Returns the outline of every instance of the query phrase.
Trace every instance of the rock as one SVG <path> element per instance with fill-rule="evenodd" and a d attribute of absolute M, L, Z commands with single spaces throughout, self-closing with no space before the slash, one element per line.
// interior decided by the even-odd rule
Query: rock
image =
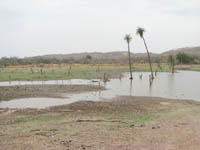
<path fill-rule="evenodd" d="M 86 150 L 85 146 L 83 145 L 81 145 L 82 150 Z"/>
<path fill-rule="evenodd" d="M 145 125 L 143 124 L 141 124 L 140 127 L 145 127 Z"/>
<path fill-rule="evenodd" d="M 159 126 L 155 127 L 154 125 L 152 128 L 153 129 L 159 129 L 161 127 Z"/>

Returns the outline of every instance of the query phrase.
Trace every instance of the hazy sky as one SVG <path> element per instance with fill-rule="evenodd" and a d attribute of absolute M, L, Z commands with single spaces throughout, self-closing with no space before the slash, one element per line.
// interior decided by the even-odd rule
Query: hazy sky
<path fill-rule="evenodd" d="M 141 40 L 135 33 L 138 26 L 144 27 L 146 29 L 145 36 L 151 52 L 159 53 L 171 49 L 190 46 L 200 46 L 200 0 L 0 0 L 0 57 L 7 56 L 7 57 L 14 56 L 21 57 L 48 54 L 60 54 L 80 52 L 92 52 L 97 51 L 101 52 L 112 51 L 122 51 L 127 50 L 127 45 L 123 39 L 126 33 L 131 33 L 133 40 L 131 43 L 131 52 L 145 52 L 144 46 Z"/>

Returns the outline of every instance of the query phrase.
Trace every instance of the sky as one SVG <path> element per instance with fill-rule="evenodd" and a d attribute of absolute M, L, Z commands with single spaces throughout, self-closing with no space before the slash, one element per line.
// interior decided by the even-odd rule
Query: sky
<path fill-rule="evenodd" d="M 142 40 L 136 33 L 137 27 L 143 27 L 146 31 L 143 37 L 145 37 L 150 51 L 154 53 L 160 53 L 168 50 L 185 47 L 200 46 L 200 0 L 0 0 L 0 57 L 24 57 L 51 54 L 65 54 L 83 52 L 90 52 L 127 51 L 127 44 L 124 40 L 125 34 L 131 34 L 133 38 L 131 42 L 131 52 L 141 53 L 146 52 Z"/>

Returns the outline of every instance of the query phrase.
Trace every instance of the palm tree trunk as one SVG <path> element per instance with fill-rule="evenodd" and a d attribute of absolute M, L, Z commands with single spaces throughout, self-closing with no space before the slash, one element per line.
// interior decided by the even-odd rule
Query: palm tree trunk
<path fill-rule="evenodd" d="M 133 79 L 132 75 L 131 64 L 130 51 L 130 47 L 128 42 L 128 49 L 129 61 L 130 74 L 130 80 L 132 80 Z"/>
<path fill-rule="evenodd" d="M 146 46 L 146 42 L 143 36 L 142 38 L 144 42 L 144 43 L 148 56 L 149 63 L 151 72 L 152 79 L 154 79 L 153 72 L 152 68 L 150 55 L 148 49 L 147 44 Z"/>

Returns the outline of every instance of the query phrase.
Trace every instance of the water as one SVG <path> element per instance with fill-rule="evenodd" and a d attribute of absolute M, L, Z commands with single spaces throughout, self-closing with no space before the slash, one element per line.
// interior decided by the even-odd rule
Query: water
<path fill-rule="evenodd" d="M 14 81 L 6 82 L 8 81 L 4 82 L 0 82 L 0 86 L 13 86 L 28 85 L 42 85 L 46 84 L 50 85 L 61 84 L 80 84 L 78 85 L 83 84 L 90 84 L 91 82 L 91 80 L 88 80 L 84 79 L 86 80 L 78 79 L 73 79 L 71 80 L 55 80 L 39 81 Z"/>
<path fill-rule="evenodd" d="M 54 106 L 68 104 L 72 103 L 73 101 L 68 100 L 64 99 L 48 98 L 25 98 L 23 99 L 19 99 L 8 101 L 4 101 L 0 103 L 0 107 L 3 108 L 44 108 Z"/>
<path fill-rule="evenodd" d="M 33 98 L 19 99 L 8 101 L 4 101 L 0 102 L 0 108 L 43 108 L 52 106 L 68 104 L 76 101 L 85 100 L 97 101 L 101 100 L 105 100 L 113 98 L 117 96 L 121 96 L 125 95 L 132 96 L 146 96 L 161 97 L 173 99 L 184 99 L 195 100 L 200 101 L 200 92 L 199 88 L 200 78 L 200 72 L 190 71 L 179 71 L 174 74 L 164 72 L 158 73 L 150 87 L 149 82 L 149 78 L 150 72 L 137 72 L 133 73 L 133 80 L 134 81 L 130 82 L 129 77 L 129 73 L 125 73 L 123 78 L 121 80 L 117 79 L 112 79 L 106 83 L 100 82 L 100 85 L 104 86 L 108 90 L 102 91 L 90 92 L 78 94 L 63 94 L 64 99 L 47 98 Z M 21 84 L 19 85 L 38 84 L 54 84 L 58 82 L 58 84 L 93 84 L 98 85 L 99 83 L 88 80 L 61 80 L 57 81 L 47 81 L 44 83 L 40 81 L 28 82 L 22 81 L 24 82 L 17 82 L 11 83 L 12 85 Z M 5 86 L 9 85 L 9 82 L 1 82 L 0 86 Z M 142 73 L 142 79 L 139 77 Z"/>

